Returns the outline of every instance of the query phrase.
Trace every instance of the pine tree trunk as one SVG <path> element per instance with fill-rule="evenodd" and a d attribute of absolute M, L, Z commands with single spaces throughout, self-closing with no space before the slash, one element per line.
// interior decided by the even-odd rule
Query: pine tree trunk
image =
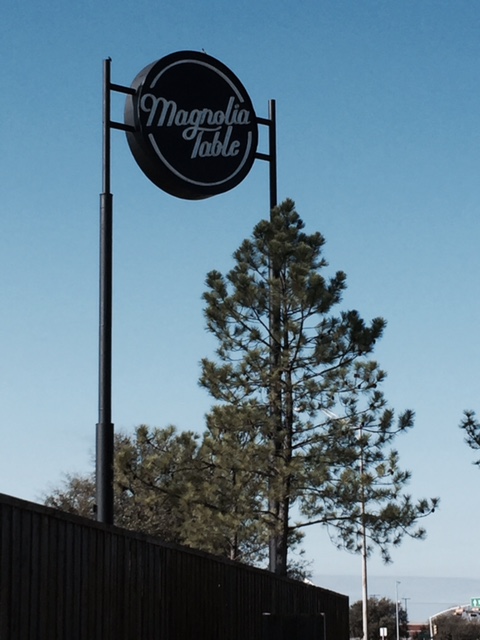
<path fill-rule="evenodd" d="M 275 473 L 276 465 L 276 460 L 281 454 L 283 446 L 282 401 L 282 392 L 280 372 L 281 348 L 281 313 L 279 287 L 280 283 L 280 270 L 274 264 L 275 258 L 270 254 L 269 276 L 270 284 L 270 299 L 269 322 L 270 344 L 270 415 L 272 422 L 272 436 L 274 447 L 274 458 L 270 473 Z M 269 510 L 274 523 L 274 529 L 269 541 L 269 570 L 279 575 L 286 575 L 286 550 L 283 539 L 283 534 L 278 532 L 284 530 L 279 528 L 283 511 L 281 498 L 276 495 L 270 496 Z M 272 484 L 276 484 L 274 479 Z"/>
<path fill-rule="evenodd" d="M 287 309 L 273 304 L 273 325 L 275 342 L 272 351 L 272 363 L 276 368 L 271 389 L 271 393 L 275 430 L 275 454 L 279 462 L 275 467 L 282 472 L 281 492 L 272 503 L 271 513 L 275 514 L 275 519 L 278 533 L 273 536 L 270 542 L 270 570 L 278 575 L 286 576 L 288 568 L 288 547 L 290 496 L 290 466 L 292 458 L 292 443 L 294 423 L 293 408 L 293 390 L 291 374 L 289 369 L 280 373 L 281 359 L 288 351 Z M 283 341 L 279 340 L 283 328 Z M 285 296 L 283 291 L 281 298 L 285 302 Z"/>
<path fill-rule="evenodd" d="M 281 522 L 282 527 L 279 533 L 271 536 L 269 543 L 269 567 L 270 571 L 278 575 L 283 576 L 287 576 L 287 557 L 288 547 L 287 543 L 288 535 L 288 500 L 286 504 L 276 501 L 276 508 L 278 521 Z"/>

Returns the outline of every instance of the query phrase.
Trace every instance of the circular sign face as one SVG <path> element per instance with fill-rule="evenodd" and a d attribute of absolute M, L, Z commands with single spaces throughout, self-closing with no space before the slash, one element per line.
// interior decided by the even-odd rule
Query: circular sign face
<path fill-rule="evenodd" d="M 171 54 L 148 66 L 138 74 L 132 84 L 135 93 L 127 97 L 125 109 L 125 123 L 133 129 L 127 132 L 127 139 L 132 153 L 141 169 L 154 184 L 174 196 L 192 200 L 206 198 L 232 189 L 246 177 L 254 162 L 258 140 L 257 120 L 252 103 L 243 85 L 227 67 L 217 60 L 203 53 L 184 51 Z"/>

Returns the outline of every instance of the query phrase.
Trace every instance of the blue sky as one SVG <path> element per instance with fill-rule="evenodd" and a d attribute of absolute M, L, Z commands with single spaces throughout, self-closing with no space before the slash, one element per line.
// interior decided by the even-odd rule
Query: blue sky
<path fill-rule="evenodd" d="M 144 66 L 171 52 L 184 49 L 204 50 L 230 67 L 247 88 L 259 116 L 267 117 L 269 98 L 277 101 L 279 198 L 293 197 L 309 231 L 322 231 L 327 241 L 325 253 L 332 272 L 342 268 L 349 277 L 344 306 L 358 309 L 365 319 L 384 315 L 389 325 L 375 355 L 388 374 L 385 393 L 394 408 L 416 411 L 416 428 L 397 442 L 403 466 L 412 470 L 411 493 L 415 496 L 441 496 L 441 509 L 427 520 L 427 542 L 407 541 L 393 553 L 394 564 L 385 567 L 375 555 L 369 565 L 373 575 L 478 578 L 476 489 L 480 474 L 457 426 L 464 408 L 480 408 L 479 212 L 480 5 L 469 1 L 347 1 L 245 0 L 241 2 L 127 0 L 37 3 L 30 0 L 7 3 L 0 26 L 2 71 L 0 172 L 2 186 L 0 243 L 1 313 L 0 492 L 36 501 L 67 472 L 86 472 L 92 468 L 97 403 L 98 263 L 98 209 L 101 186 L 101 135 L 102 59 L 112 57 L 112 81 L 127 86 Z M 197 385 L 200 358 L 212 355 L 215 344 L 204 328 L 201 297 L 206 273 L 213 268 L 225 271 L 232 265 L 232 253 L 260 219 L 268 216 L 268 167 L 259 160 L 243 183 L 231 192 L 200 202 L 180 201 L 160 191 L 147 180 L 136 165 L 122 132 L 112 133 L 112 187 L 115 211 L 115 250 L 113 418 L 117 429 L 130 430 L 140 423 L 201 431 L 211 400 Z M 360 559 L 334 549 L 324 530 L 311 531 L 306 546 L 315 574 L 360 574 Z M 122 119 L 123 97 L 113 98 L 112 117 Z"/>

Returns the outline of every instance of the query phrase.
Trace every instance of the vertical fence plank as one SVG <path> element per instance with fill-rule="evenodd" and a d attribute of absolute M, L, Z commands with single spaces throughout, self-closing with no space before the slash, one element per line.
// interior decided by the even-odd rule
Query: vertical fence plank
<path fill-rule="evenodd" d="M 12 606 L 12 537 L 11 531 L 12 525 L 12 513 L 10 509 L 5 509 L 0 520 L 0 628 L 7 638 L 12 636 L 11 624 Z"/>

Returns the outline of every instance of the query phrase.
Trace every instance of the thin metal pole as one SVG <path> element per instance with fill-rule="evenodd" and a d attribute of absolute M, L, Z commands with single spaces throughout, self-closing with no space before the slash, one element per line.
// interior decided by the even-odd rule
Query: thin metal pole
<path fill-rule="evenodd" d="M 110 191 L 110 95 L 111 85 L 110 80 L 111 58 L 104 60 L 103 113 L 103 152 L 102 181 L 103 191 L 100 197 L 100 257 L 99 306 L 99 415 L 96 427 L 96 489 L 97 521 L 107 524 L 113 524 L 113 460 L 114 426 L 111 421 L 112 328 L 113 233 L 113 197 Z"/>

